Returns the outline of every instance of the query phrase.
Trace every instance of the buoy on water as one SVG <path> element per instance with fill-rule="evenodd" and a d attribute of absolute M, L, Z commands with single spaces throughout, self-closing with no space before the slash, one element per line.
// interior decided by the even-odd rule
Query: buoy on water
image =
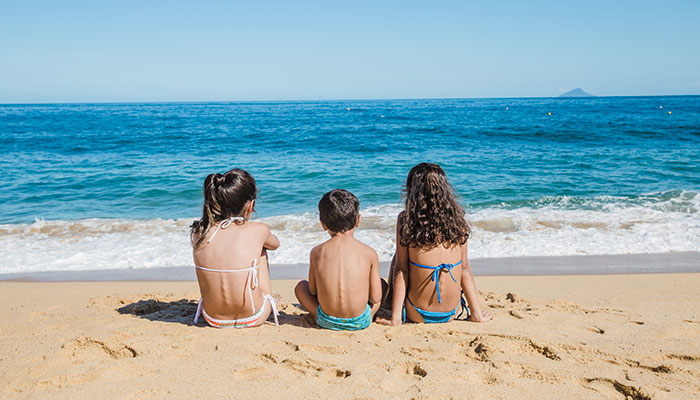
<path fill-rule="evenodd" d="M 668 114 L 670 115 L 673 113 L 670 111 L 668 111 Z"/>
<path fill-rule="evenodd" d="M 551 112 L 548 112 L 548 116 L 551 116 Z"/>
<path fill-rule="evenodd" d="M 506 106 L 506 110 L 509 110 L 508 106 L 507 108 Z"/>
<path fill-rule="evenodd" d="M 663 106 L 659 106 L 660 109 L 663 109 Z"/>

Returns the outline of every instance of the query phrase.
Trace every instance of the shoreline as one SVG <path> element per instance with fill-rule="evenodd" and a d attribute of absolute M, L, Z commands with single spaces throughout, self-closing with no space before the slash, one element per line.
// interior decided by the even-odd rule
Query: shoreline
<path fill-rule="evenodd" d="M 557 275 L 611 275 L 677 273 L 689 273 L 700 272 L 700 251 L 689 252 L 634 254 L 516 257 L 471 259 L 470 263 L 474 276 L 528 276 Z M 0 281 L 41 282 L 106 282 L 129 281 L 196 281 L 194 266 L 182 266 L 170 267 L 69 271 L 51 271 L 8 273 L 0 274 Z M 270 269 L 272 280 L 295 279 L 306 279 L 308 271 L 308 264 L 272 264 Z M 383 277 L 388 275 L 389 262 L 380 262 L 380 273 Z"/>

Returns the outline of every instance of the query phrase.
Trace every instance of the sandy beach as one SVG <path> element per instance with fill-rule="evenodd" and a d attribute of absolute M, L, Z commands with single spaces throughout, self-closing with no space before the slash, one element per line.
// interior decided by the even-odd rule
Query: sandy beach
<path fill-rule="evenodd" d="M 247 330 L 220 330 L 191 323 L 198 296 L 197 282 L 0 282 L 0 299 L 4 305 L 0 317 L 0 397 L 7 399 L 42 398 L 232 398 L 281 396 L 285 398 L 533 398 L 690 399 L 700 395 L 700 273 L 680 274 L 556 276 L 481 276 L 476 278 L 483 302 L 496 317 L 486 325 L 457 320 L 448 324 L 387 327 L 374 324 L 362 332 L 333 332 L 316 328 L 296 303 L 292 291 L 295 280 L 275 280 L 272 285 L 281 296 L 279 328 L 270 322 L 259 328 Z"/>
<path fill-rule="evenodd" d="M 700 1 L 651 2 L 275 2 L 92 2 L 6 1 L 0 11 L 0 125 L 0 400 L 49 399 L 307 399 L 700 400 L 700 50 Z M 365 327 L 370 307 L 382 323 L 399 323 L 398 315 L 364 302 L 388 306 L 389 272 L 394 279 L 391 294 L 408 293 L 408 319 L 442 321 L 458 313 L 457 287 L 484 324 L 457 318 L 447 323 L 387 325 L 372 323 L 361 332 L 322 329 L 295 297 L 295 286 L 302 304 L 321 311 L 321 326 Z M 207 306 L 197 324 L 193 322 L 202 293 Z M 249 329 L 213 328 L 217 326 L 258 326 Z"/>

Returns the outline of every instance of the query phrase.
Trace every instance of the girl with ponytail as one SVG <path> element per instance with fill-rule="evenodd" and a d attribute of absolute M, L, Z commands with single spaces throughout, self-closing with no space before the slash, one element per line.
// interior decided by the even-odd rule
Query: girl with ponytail
<path fill-rule="evenodd" d="M 190 234 L 193 247 L 193 255 L 201 296 L 194 321 L 196 325 L 201 314 L 209 325 L 216 327 L 233 327 L 238 328 L 260 326 L 272 313 L 276 323 L 278 314 L 272 293 L 267 255 L 267 251 L 279 248 L 279 240 L 264 223 L 249 221 L 254 209 L 257 190 L 254 178 L 245 170 L 233 169 L 223 174 L 210 174 L 205 179 L 203 187 L 204 204 L 202 218 L 192 223 Z"/>

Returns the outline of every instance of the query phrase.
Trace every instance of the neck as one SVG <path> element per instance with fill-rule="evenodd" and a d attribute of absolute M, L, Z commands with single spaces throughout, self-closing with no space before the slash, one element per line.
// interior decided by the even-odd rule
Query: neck
<path fill-rule="evenodd" d="M 354 231 L 355 229 L 354 228 L 352 229 L 341 233 L 328 231 L 329 235 L 333 238 L 339 237 L 337 238 L 344 237 L 353 237 L 354 235 Z"/>

